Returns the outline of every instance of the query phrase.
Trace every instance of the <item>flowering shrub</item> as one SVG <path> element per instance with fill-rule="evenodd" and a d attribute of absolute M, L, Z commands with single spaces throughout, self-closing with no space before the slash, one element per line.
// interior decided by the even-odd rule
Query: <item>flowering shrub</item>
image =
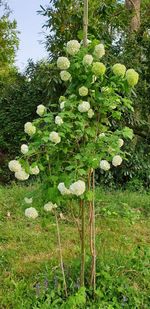
<path fill-rule="evenodd" d="M 60 97 L 59 104 L 59 115 L 54 114 L 42 104 L 37 106 L 37 113 L 41 118 L 25 124 L 24 130 L 29 136 L 28 143 L 21 146 L 22 157 L 18 160 L 9 161 L 9 167 L 11 171 L 15 173 L 15 177 L 20 180 L 27 180 L 30 175 L 37 175 L 43 172 L 44 180 L 48 185 L 52 196 L 53 202 L 61 203 L 64 196 L 68 195 L 69 197 L 78 196 L 81 191 L 86 196 L 87 188 L 83 184 L 87 184 L 87 176 L 90 169 L 100 168 L 105 171 L 110 170 L 112 161 L 112 166 L 116 167 L 120 165 L 125 156 L 122 147 L 126 138 L 132 138 L 132 130 L 126 127 L 117 129 L 116 131 L 112 130 L 112 123 L 120 120 L 126 110 L 133 110 L 131 98 L 131 89 L 138 81 L 138 73 L 131 69 L 126 71 L 126 67 L 122 64 L 114 64 L 112 68 L 107 68 L 107 63 L 97 62 L 98 59 L 104 58 L 105 52 L 104 44 L 89 43 L 87 48 L 83 48 L 77 40 L 72 40 L 67 43 L 66 52 L 69 57 L 65 56 L 59 57 L 57 61 L 57 66 L 60 71 L 61 79 L 65 82 L 69 83 L 64 97 Z M 83 96 L 87 97 L 85 101 L 80 100 Z M 64 184 L 68 185 L 68 189 Z"/>
<path fill-rule="evenodd" d="M 132 87 L 136 85 L 138 81 L 138 73 L 132 69 L 126 70 L 126 66 L 116 63 L 112 68 L 107 65 L 104 58 L 103 62 L 98 62 L 105 54 L 105 49 L 103 44 L 89 43 L 86 48 L 79 44 L 75 39 L 67 43 L 66 51 L 67 56 L 58 57 L 57 65 L 62 81 L 67 82 L 68 87 L 63 97 L 60 97 L 58 104 L 58 114 L 52 113 L 49 107 L 45 108 L 42 104 L 37 107 L 37 113 L 40 117 L 31 122 L 27 122 L 24 129 L 28 136 L 27 143 L 21 146 L 21 151 L 22 155 L 19 160 L 14 160 L 9 162 L 9 167 L 11 171 L 15 173 L 15 177 L 20 180 L 26 180 L 32 175 L 36 175 L 40 174 L 45 190 L 44 211 L 52 211 L 55 215 L 57 228 L 58 230 L 58 222 L 55 207 L 65 204 L 65 200 L 79 199 L 83 208 L 83 200 L 90 203 L 93 199 L 93 193 L 89 184 L 89 178 L 95 169 L 99 168 L 107 173 L 112 167 L 117 168 L 125 158 L 125 154 L 123 150 L 123 146 L 127 139 L 132 139 L 133 133 L 131 129 L 122 125 L 121 120 L 128 111 L 133 111 L 132 100 L 131 102 Z M 36 218 L 38 215 L 32 207 L 25 210 L 25 215 L 30 218 Z M 85 97 L 85 101 L 81 101 L 82 97 Z"/>

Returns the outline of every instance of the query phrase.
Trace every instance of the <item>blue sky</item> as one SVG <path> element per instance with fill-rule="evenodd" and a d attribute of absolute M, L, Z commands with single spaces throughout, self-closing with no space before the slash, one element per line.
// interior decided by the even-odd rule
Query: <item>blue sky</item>
<path fill-rule="evenodd" d="M 43 7 L 44 6 L 50 3 L 49 2 L 48 0 L 8 0 L 8 3 L 12 11 L 12 17 L 13 17 L 17 20 L 18 28 L 19 32 L 20 30 L 20 36 L 19 34 L 20 42 L 19 51 L 17 52 L 16 63 L 18 67 L 19 67 L 22 72 L 25 67 L 28 59 L 31 58 L 36 61 L 47 56 L 46 49 L 45 51 L 44 45 L 40 44 L 39 41 L 44 39 L 44 35 L 42 33 L 43 31 L 42 26 L 44 22 L 44 17 L 40 16 L 35 12 L 40 9 L 40 3 Z"/>

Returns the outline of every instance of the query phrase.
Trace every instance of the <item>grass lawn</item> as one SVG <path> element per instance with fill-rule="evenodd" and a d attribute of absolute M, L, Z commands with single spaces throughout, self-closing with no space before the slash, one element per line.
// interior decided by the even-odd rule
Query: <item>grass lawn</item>
<path fill-rule="evenodd" d="M 113 309 L 113 308 L 146 309 L 150 309 L 150 195 L 145 193 L 119 192 L 106 192 L 101 189 L 97 189 L 96 218 L 96 226 L 97 238 L 96 242 L 97 250 L 97 286 L 96 299 L 92 301 L 90 294 L 90 290 L 87 291 L 86 302 L 81 300 L 82 296 L 78 292 L 80 266 L 79 262 L 80 246 L 79 239 L 75 223 L 72 220 L 66 205 L 64 215 L 65 219 L 59 219 L 60 225 L 61 237 L 67 281 L 69 288 L 69 294 L 76 295 L 75 301 L 71 297 L 66 301 L 62 292 L 62 282 L 61 273 L 59 269 L 59 252 L 57 242 L 56 225 L 53 215 L 45 214 L 42 209 L 40 198 L 38 192 L 33 205 L 41 214 L 34 222 L 24 217 L 24 211 L 27 206 L 24 202 L 24 197 L 28 195 L 32 187 L 28 188 L 14 186 L 9 188 L 0 188 L 0 267 L 1 279 L 0 286 L 0 308 L 26 309 L 31 308 L 35 309 L 39 308 L 43 309 L 52 308 L 78 308 Z M 87 243 L 86 278 L 88 283 L 89 267 L 90 259 L 88 241 L 88 233 L 87 235 Z"/>

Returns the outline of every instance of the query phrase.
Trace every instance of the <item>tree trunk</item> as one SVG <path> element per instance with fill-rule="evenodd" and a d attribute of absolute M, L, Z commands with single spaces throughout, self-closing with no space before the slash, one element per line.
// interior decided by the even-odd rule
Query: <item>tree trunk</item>
<path fill-rule="evenodd" d="M 130 27 L 131 32 L 138 31 L 140 27 L 140 14 L 141 0 L 125 0 L 125 4 L 127 9 L 132 12 L 132 17 Z"/>

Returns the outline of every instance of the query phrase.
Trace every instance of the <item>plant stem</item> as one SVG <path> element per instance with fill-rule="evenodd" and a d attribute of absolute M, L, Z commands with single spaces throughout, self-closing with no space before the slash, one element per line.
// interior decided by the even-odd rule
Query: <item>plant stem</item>
<path fill-rule="evenodd" d="M 90 248 L 91 254 L 93 257 L 93 240 L 92 225 L 92 211 L 93 211 L 92 207 L 92 203 L 93 202 L 89 201 L 89 212 L 90 210 L 89 216 L 89 220 L 90 236 Z M 91 177 L 92 171 L 91 168 L 88 174 L 88 190 L 91 190 Z"/>
<path fill-rule="evenodd" d="M 81 222 L 82 225 L 81 230 L 81 271 L 80 284 L 82 288 L 84 285 L 85 269 L 85 212 L 84 203 L 81 199 L 80 203 L 81 211 L 81 217 L 82 215 Z"/>
<path fill-rule="evenodd" d="M 62 273 L 63 279 L 63 283 L 66 297 L 68 296 L 67 289 L 66 281 L 65 276 L 63 261 L 62 250 L 61 244 L 60 233 L 59 225 L 58 220 L 57 213 L 55 212 L 56 225 L 57 229 L 58 242 L 59 250 L 60 258 L 60 262 Z"/>
<path fill-rule="evenodd" d="M 86 47 L 87 47 L 87 43 L 88 27 L 88 0 L 84 0 L 84 9 L 83 24 L 83 46 Z"/>
<path fill-rule="evenodd" d="M 90 247 L 92 258 L 91 274 L 90 285 L 93 286 L 93 291 L 95 296 L 96 284 L 96 249 L 95 240 L 96 236 L 95 227 L 95 172 L 94 169 L 90 175 L 90 189 L 92 186 L 93 196 L 92 202 L 89 202 L 90 210 Z"/>
<path fill-rule="evenodd" d="M 81 230 L 79 220 L 75 215 L 72 207 L 72 203 L 70 206 L 71 213 L 75 223 L 76 223 L 77 228 L 79 233 L 80 241 L 81 239 Z"/>

